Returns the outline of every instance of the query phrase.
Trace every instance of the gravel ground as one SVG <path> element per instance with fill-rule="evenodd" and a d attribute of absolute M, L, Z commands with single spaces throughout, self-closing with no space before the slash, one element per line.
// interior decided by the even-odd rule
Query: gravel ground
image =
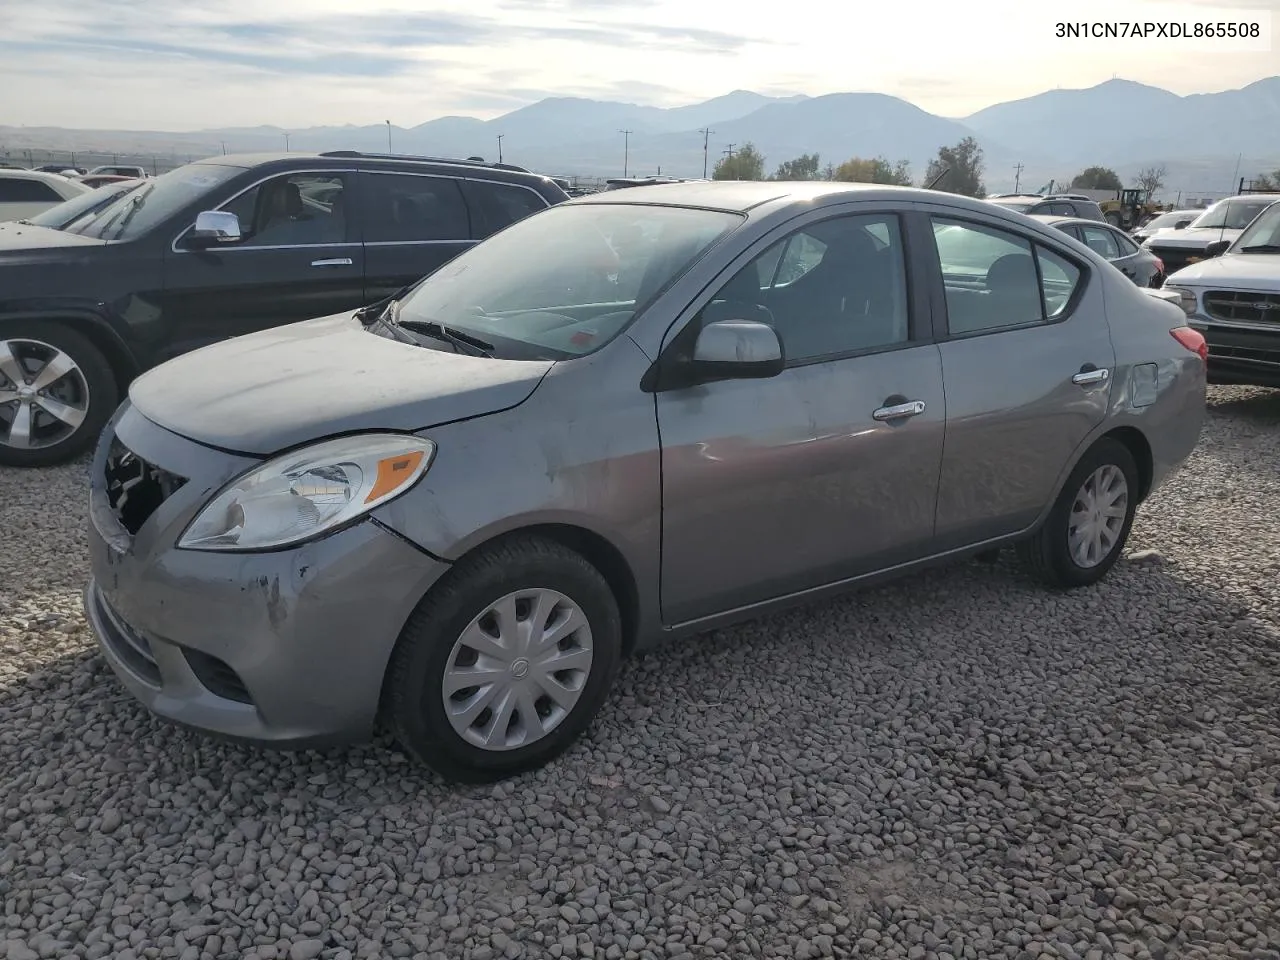
<path fill-rule="evenodd" d="M 82 616 L 84 467 L 0 475 L 0 899 L 0 957 L 226 958 L 809 957 L 1280 957 L 1280 468 L 1280 392 L 1216 389 L 1202 447 L 1183 473 L 1139 514 L 1128 557 L 1098 589 L 1055 597 L 1030 584 L 1011 563 L 967 564 L 671 647 L 628 666 L 591 736 L 552 768 L 494 788 L 445 789 L 383 743 L 338 754 L 269 754 L 207 740 L 154 721 L 121 692 L 93 650 Z"/>

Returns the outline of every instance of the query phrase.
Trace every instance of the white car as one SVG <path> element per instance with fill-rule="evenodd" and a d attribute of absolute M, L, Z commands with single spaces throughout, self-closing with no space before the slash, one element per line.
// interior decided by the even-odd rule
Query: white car
<path fill-rule="evenodd" d="M 1161 259 L 1170 274 L 1192 264 L 1211 259 L 1219 251 L 1238 238 L 1243 230 L 1268 206 L 1280 199 L 1280 193 L 1233 196 L 1213 204 L 1182 229 L 1164 228 L 1152 232 L 1142 245 Z"/>
<path fill-rule="evenodd" d="M 88 191 L 88 187 L 60 175 L 28 170 L 0 169 L 0 221 L 20 220 L 34 216 L 54 206 L 79 196 Z"/>
<path fill-rule="evenodd" d="M 119 176 L 142 179 L 146 179 L 149 175 L 143 166 L 110 164 L 93 167 L 85 176 L 90 177 L 103 175 L 110 176 Z"/>

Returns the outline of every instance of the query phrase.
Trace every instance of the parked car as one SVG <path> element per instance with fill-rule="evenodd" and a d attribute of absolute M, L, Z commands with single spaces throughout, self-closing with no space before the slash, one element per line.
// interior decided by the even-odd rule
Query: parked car
<path fill-rule="evenodd" d="M 55 173 L 65 176 L 81 176 L 87 173 L 85 169 L 69 164 L 47 164 L 34 168 L 38 171 L 42 172 Z"/>
<path fill-rule="evenodd" d="M 1190 325 L 1202 332 L 1208 343 L 1208 376 L 1211 383 L 1256 385 L 1280 388 L 1280 202 L 1273 203 L 1257 216 L 1222 255 L 1188 266 L 1169 276 L 1165 289 L 1177 293 Z"/>
<path fill-rule="evenodd" d="M 1141 244 L 1156 232 L 1165 229 L 1183 230 L 1197 217 L 1205 211 L 1198 209 L 1185 209 L 1165 212 L 1152 217 L 1133 230 L 1130 235 L 1137 243 Z"/>
<path fill-rule="evenodd" d="M 392 159 L 336 152 L 210 158 L 146 181 L 69 232 L 31 226 L 0 235 L 0 356 L 11 355 L 10 385 L 0 379 L 0 394 L 31 384 L 38 392 L 0 403 L 0 465 L 39 465 L 63 462 L 89 447 L 117 404 L 122 391 L 135 374 L 186 350 L 225 338 L 381 300 L 440 266 L 477 240 L 523 217 L 569 198 L 547 178 L 479 163 L 405 158 Z"/>
<path fill-rule="evenodd" d="M 1059 216 L 1105 222 L 1105 217 L 1098 203 L 1086 196 L 1068 194 L 1038 195 L 1009 194 L 989 197 L 988 201 L 1008 209 L 1030 215 L 1042 215 Z"/>
<path fill-rule="evenodd" d="M 141 186 L 144 181 L 136 179 L 127 179 L 86 191 L 77 196 L 49 208 L 31 217 L 8 223 L 0 223 L 0 238 L 12 237 L 16 239 L 22 235 L 22 228 L 32 226 L 61 230 L 74 231 L 107 206 L 125 194 Z"/>
<path fill-rule="evenodd" d="M 18 220 L 36 215 L 58 204 L 83 194 L 88 189 L 80 184 L 58 175 L 26 170 L 0 169 L 0 221 Z M 0 297 L 4 296 L 4 289 L 0 286 Z"/>
<path fill-rule="evenodd" d="M 1036 216 L 1035 218 L 1083 243 L 1114 265 L 1140 287 L 1159 287 L 1165 280 L 1164 265 L 1160 259 L 1134 242 L 1121 230 L 1112 226 L 1108 223 L 1082 219 L 1050 216 Z"/>
<path fill-rule="evenodd" d="M 94 167 L 88 171 L 88 176 L 115 176 L 145 179 L 150 175 L 145 167 L 136 165 L 107 164 Z"/>
<path fill-rule="evenodd" d="M 143 178 L 128 176 L 105 174 L 98 175 L 89 175 L 78 178 L 78 181 L 90 189 L 95 189 L 110 184 L 124 182 L 140 182 Z"/>
<path fill-rule="evenodd" d="M 1252 194 L 1230 197 L 1211 205 L 1183 229 L 1165 228 L 1152 233 L 1143 244 L 1145 248 L 1162 259 L 1169 275 L 1189 265 L 1215 256 L 1230 245 L 1260 212 L 1280 198 L 1280 193 L 1270 194 Z"/>
<path fill-rule="evenodd" d="M 579 198 L 519 222 L 467 251 L 398 298 L 210 346 L 143 374 L 103 434 L 91 470 L 89 620 L 120 682 L 158 715 L 212 732 L 283 745 L 365 739 L 380 715 L 411 754 L 456 780 L 490 780 L 543 764 L 570 745 L 603 703 L 621 658 L 636 649 L 925 565 L 1015 545 L 1033 573 L 1058 588 L 1097 583 L 1119 558 L 1138 506 L 1195 447 L 1205 415 L 1204 342 L 1177 307 L 1143 293 L 1098 256 L 1052 228 L 978 200 L 920 189 L 829 183 L 699 182 Z M 623 268 L 613 275 L 580 256 L 587 239 L 625 233 L 649 240 L 617 245 Z"/>
<path fill-rule="evenodd" d="M 605 191 L 609 191 L 640 186 L 650 186 L 669 183 L 696 182 L 706 182 L 704 181 L 690 181 L 683 178 L 678 178 L 663 176 L 651 176 L 647 177 L 635 177 L 613 178 L 605 180 Z"/>

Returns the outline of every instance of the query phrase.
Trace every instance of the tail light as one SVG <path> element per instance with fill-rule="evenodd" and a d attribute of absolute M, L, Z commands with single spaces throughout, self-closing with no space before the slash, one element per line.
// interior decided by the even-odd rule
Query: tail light
<path fill-rule="evenodd" d="M 1172 336 L 1183 346 L 1190 351 L 1197 354 L 1202 360 L 1207 362 L 1208 356 L 1208 347 L 1204 336 L 1197 331 L 1189 327 L 1179 327 L 1171 330 Z"/>

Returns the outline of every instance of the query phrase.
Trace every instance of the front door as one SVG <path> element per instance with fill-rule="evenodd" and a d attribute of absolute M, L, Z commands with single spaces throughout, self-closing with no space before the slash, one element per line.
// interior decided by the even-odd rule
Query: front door
<path fill-rule="evenodd" d="M 949 549 L 1020 531 L 1033 522 L 1053 497 L 1057 480 L 1089 433 L 1103 420 L 1108 407 L 1114 358 L 1100 282 L 1089 283 L 1092 266 L 1047 242 L 977 216 L 960 219 L 940 211 L 929 217 L 946 313 L 947 338 L 940 344 L 948 405 L 945 454 L 942 465 L 937 518 L 938 548 Z"/>
<path fill-rule="evenodd" d="M 657 412 L 663 449 L 662 608 L 667 624 L 686 622 L 923 556 L 930 551 L 945 418 L 940 356 L 931 339 L 924 299 L 908 289 L 903 229 L 894 213 L 871 212 L 836 216 L 811 215 L 803 225 L 766 240 L 727 272 L 733 275 L 689 322 L 758 317 L 772 323 L 782 342 L 788 367 L 774 379 L 717 382 L 657 394 Z"/>
<path fill-rule="evenodd" d="M 191 249 L 179 238 L 166 253 L 162 307 L 174 332 L 174 353 L 226 338 L 275 326 L 354 309 L 363 304 L 364 253 L 346 214 L 350 174 L 327 171 L 279 175 L 250 188 L 219 207 L 238 214 L 243 240 L 206 249 Z"/>
<path fill-rule="evenodd" d="M 439 268 L 471 245 L 472 230 L 469 212 L 457 179 L 432 175 L 366 171 L 359 174 L 361 226 L 365 249 L 365 301 L 371 303 L 384 299 Z"/>

